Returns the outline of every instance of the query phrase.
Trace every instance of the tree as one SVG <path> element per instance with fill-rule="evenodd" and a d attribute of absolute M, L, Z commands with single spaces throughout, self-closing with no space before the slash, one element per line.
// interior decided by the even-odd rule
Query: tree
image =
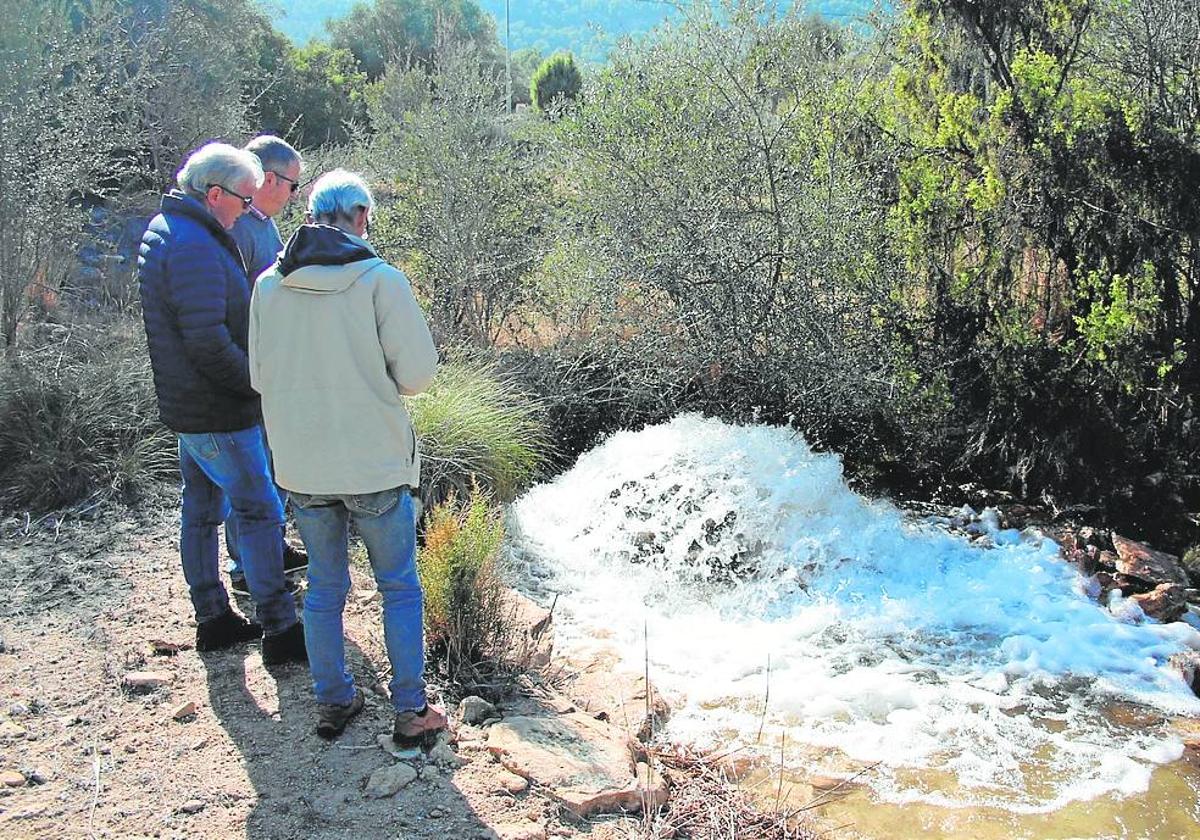
<path fill-rule="evenodd" d="M 582 76 L 570 52 L 560 52 L 545 60 L 534 73 L 530 82 L 530 98 L 535 107 L 543 111 L 548 111 L 557 103 L 561 104 L 565 101 L 573 102 L 579 97 L 582 87 Z"/>
<path fill-rule="evenodd" d="M 375 0 L 374 4 L 357 3 L 345 17 L 327 23 L 333 47 L 350 51 L 371 81 L 380 79 L 389 63 L 430 68 L 440 41 L 471 43 L 484 55 L 494 57 L 500 54 L 493 18 L 482 10 L 475 0 Z"/>

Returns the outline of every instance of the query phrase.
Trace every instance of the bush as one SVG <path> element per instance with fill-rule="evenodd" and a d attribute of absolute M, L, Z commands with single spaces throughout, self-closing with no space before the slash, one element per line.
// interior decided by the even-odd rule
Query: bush
<path fill-rule="evenodd" d="M 576 101 L 582 89 L 582 76 L 571 53 L 567 52 L 560 52 L 545 60 L 538 68 L 534 74 L 530 84 L 530 94 L 532 102 L 539 110 L 546 111 L 551 109 L 558 100 Z"/>
<path fill-rule="evenodd" d="M 461 686 L 473 686 L 495 671 L 511 634 L 503 588 L 496 573 L 496 562 L 504 537 L 504 528 L 499 508 L 476 486 L 463 504 L 453 494 L 430 511 L 418 560 L 418 567 L 425 598 L 424 617 L 428 646 L 449 680 Z"/>
<path fill-rule="evenodd" d="M 427 509 L 456 495 L 460 498 L 467 497 L 474 482 L 501 500 L 508 500 L 537 474 L 549 449 L 539 417 L 541 407 L 510 378 L 500 375 L 492 365 L 460 358 L 443 365 L 428 391 L 410 400 L 410 413 L 421 445 L 422 469 L 421 498 Z"/>
<path fill-rule="evenodd" d="M 159 423 L 149 362 L 134 322 L 126 324 L 99 327 L 42 325 L 40 331 L 49 338 L 39 346 L 15 353 L 0 372 L 0 505 L 7 509 L 47 510 L 67 506 L 97 494 L 134 498 L 154 481 L 176 475 L 175 437 Z"/>

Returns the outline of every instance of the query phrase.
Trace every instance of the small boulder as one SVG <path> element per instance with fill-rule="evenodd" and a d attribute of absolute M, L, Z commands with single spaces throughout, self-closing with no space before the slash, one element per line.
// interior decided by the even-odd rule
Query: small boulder
<path fill-rule="evenodd" d="M 466 765 L 469 761 L 455 752 L 451 747 L 445 733 L 440 733 L 434 747 L 428 751 L 428 759 L 443 769 L 452 770 Z"/>
<path fill-rule="evenodd" d="M 528 789 L 529 783 L 527 779 L 506 770 L 501 770 L 496 779 L 497 788 L 511 794 L 515 794 L 523 792 Z"/>
<path fill-rule="evenodd" d="M 196 703 L 192 701 L 188 701 L 175 708 L 172 712 L 172 718 L 176 721 L 182 722 L 194 716 L 197 711 L 197 707 Z"/>
<path fill-rule="evenodd" d="M 169 672 L 155 671 L 132 671 L 124 674 L 123 683 L 126 688 L 143 691 L 149 691 L 169 685 L 172 680 L 172 676 Z"/>
<path fill-rule="evenodd" d="M 476 725 L 490 718 L 498 717 L 496 707 L 491 703 L 480 697 L 472 695 L 464 698 L 459 704 L 458 713 L 459 720 L 467 724 Z"/>
<path fill-rule="evenodd" d="M 5 770 L 0 772 L 0 785 L 13 788 L 25 786 L 27 780 L 25 775 L 18 771 L 14 770 Z"/>
<path fill-rule="evenodd" d="M 179 807 L 179 812 L 186 814 L 193 815 L 203 810 L 207 805 L 202 801 L 197 799 L 193 799 L 187 801 Z"/>
<path fill-rule="evenodd" d="M 1115 567 L 1120 573 L 1146 581 L 1154 585 L 1162 583 L 1173 583 L 1185 589 L 1188 585 L 1188 577 L 1176 556 L 1155 550 L 1144 544 L 1123 537 L 1114 533 L 1112 538 L 1118 559 Z"/>
<path fill-rule="evenodd" d="M 415 780 L 418 776 L 417 771 L 405 762 L 382 767 L 373 772 L 368 781 L 365 790 L 365 795 L 374 798 L 386 798 L 392 796 L 401 789 Z"/>
<path fill-rule="evenodd" d="M 1183 588 L 1177 584 L 1169 583 L 1162 583 L 1149 592 L 1131 595 L 1130 599 L 1139 605 L 1146 615 L 1162 623 L 1169 623 L 1178 620 L 1184 613 L 1186 609 L 1186 601 Z"/>

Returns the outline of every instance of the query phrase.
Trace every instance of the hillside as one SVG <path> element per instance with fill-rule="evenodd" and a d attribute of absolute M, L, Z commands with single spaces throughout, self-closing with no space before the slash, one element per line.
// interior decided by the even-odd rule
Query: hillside
<path fill-rule="evenodd" d="M 602 60 L 612 42 L 622 35 L 644 33 L 668 18 L 679 14 L 671 5 L 651 0 L 521 0 L 510 4 L 510 32 L 512 49 L 534 47 L 545 53 L 566 48 L 590 60 Z M 280 30 L 298 43 L 325 36 L 324 20 L 346 14 L 358 0 L 265 0 L 263 4 Z M 811 0 L 808 8 L 833 20 L 849 22 L 870 10 L 874 4 L 873 0 Z M 480 0 L 480 5 L 498 19 L 497 31 L 503 40 L 505 0 Z"/>

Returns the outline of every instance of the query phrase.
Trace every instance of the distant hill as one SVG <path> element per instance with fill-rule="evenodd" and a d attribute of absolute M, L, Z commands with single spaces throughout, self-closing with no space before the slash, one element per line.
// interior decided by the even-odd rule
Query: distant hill
<path fill-rule="evenodd" d="M 534 47 L 546 54 L 561 49 L 568 49 L 589 60 L 602 61 L 614 41 L 622 35 L 645 33 L 667 18 L 678 17 L 679 13 L 673 6 L 651 0 L 510 0 L 510 32 L 512 49 Z M 261 4 L 271 15 L 276 27 L 298 43 L 326 36 L 324 20 L 345 15 L 357 0 L 261 0 Z M 832 20 L 849 23 L 867 13 L 874 5 L 874 0 L 809 0 L 807 8 Z M 497 30 L 503 43 L 505 0 L 479 0 L 481 6 L 498 19 Z"/>

